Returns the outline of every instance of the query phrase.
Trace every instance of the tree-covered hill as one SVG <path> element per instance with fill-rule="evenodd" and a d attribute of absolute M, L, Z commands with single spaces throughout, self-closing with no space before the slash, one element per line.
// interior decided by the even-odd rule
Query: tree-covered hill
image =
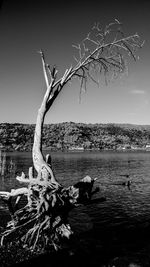
<path fill-rule="evenodd" d="M 56 150 L 77 149 L 81 148 L 88 149 L 129 149 L 127 148 L 138 149 L 145 148 L 150 142 L 150 125 L 143 125 L 121 124 L 89 124 L 69 122 L 63 122 L 65 123 L 49 124 L 45 124 L 43 132 L 43 148 L 47 149 Z M 17 123 L 13 124 L 5 123 L 0 123 L 0 149 L 4 149 L 10 151 L 16 150 L 21 151 L 28 151 L 32 149 L 33 140 L 34 132 L 35 125 L 31 124 L 23 124 Z"/>

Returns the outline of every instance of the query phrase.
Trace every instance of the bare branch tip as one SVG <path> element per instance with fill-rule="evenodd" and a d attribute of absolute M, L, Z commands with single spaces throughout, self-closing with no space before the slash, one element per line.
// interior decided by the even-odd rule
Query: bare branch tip
<path fill-rule="evenodd" d="M 43 55 L 43 50 L 41 49 L 38 51 L 37 51 L 39 54 Z"/>
<path fill-rule="evenodd" d="M 121 24 L 121 22 L 117 19 L 115 17 L 115 21 L 119 24 Z"/>

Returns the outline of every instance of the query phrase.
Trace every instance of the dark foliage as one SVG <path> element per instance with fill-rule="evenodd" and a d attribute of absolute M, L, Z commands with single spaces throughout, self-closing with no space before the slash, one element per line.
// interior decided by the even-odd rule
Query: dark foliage
<path fill-rule="evenodd" d="M 71 148 L 83 147 L 85 149 L 118 149 L 124 146 L 130 149 L 133 145 L 136 148 L 144 148 L 150 141 L 150 126 L 146 126 L 125 124 L 85 124 L 81 123 L 65 122 L 66 123 L 52 124 L 45 124 L 43 131 L 43 149 L 58 150 L 65 150 Z M 0 147 L 10 151 L 16 150 L 19 151 L 30 151 L 32 148 L 35 125 L 27 124 L 12 124 L 4 123 L 0 125 Z"/>

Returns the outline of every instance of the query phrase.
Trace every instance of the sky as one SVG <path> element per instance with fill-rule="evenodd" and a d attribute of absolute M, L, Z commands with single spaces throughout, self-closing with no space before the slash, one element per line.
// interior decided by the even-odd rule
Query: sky
<path fill-rule="evenodd" d="M 80 43 L 91 29 L 95 22 L 99 22 L 102 27 L 116 19 L 123 23 L 123 27 L 126 37 L 137 32 L 145 43 L 142 49 L 138 53 L 140 59 L 136 62 L 129 58 L 129 74 L 110 82 L 107 86 L 102 79 L 99 89 L 94 82 L 88 82 L 86 93 L 82 94 L 81 101 L 79 101 L 79 96 L 80 86 L 78 81 L 74 79 L 71 83 L 67 84 L 56 100 L 46 116 L 45 123 L 56 123 L 69 121 L 87 123 L 119 123 L 146 124 L 150 125 L 150 17 L 149 13 L 150 9 L 150 2 L 145 0 L 139 1 L 134 0 L 118 1 L 103 1 L 99 0 L 85 1 L 54 1 L 44 0 L 40 1 L 32 0 L 1 0 L 0 17 L 0 123 L 6 122 L 11 123 L 35 123 L 38 109 L 40 106 L 45 90 L 45 85 L 40 56 L 38 52 L 41 48 L 44 51 L 47 63 L 51 66 L 55 65 L 58 69 L 60 76 L 64 73 L 66 69 L 75 64 L 74 57 L 76 52 L 72 45 Z"/>

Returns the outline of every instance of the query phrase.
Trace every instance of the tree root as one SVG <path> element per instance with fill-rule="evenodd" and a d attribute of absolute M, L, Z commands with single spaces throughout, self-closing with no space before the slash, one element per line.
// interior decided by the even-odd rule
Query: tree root
<path fill-rule="evenodd" d="M 90 177 L 86 177 L 78 183 L 73 186 L 70 186 L 66 188 L 62 187 L 56 188 L 52 185 L 43 181 L 33 178 L 30 181 L 28 188 L 22 188 L 14 190 L 10 192 L 0 192 L 0 198 L 7 202 L 7 203 L 11 202 L 12 198 L 16 199 L 15 205 L 19 201 L 22 195 L 26 195 L 28 201 L 27 205 L 11 213 L 12 218 L 10 222 L 8 222 L 6 229 L 0 236 L 0 242 L 1 246 L 10 242 L 10 240 L 20 240 L 24 247 L 35 251 L 39 249 L 39 247 L 48 247 L 53 250 L 59 250 L 62 246 L 63 240 L 68 239 L 73 233 L 70 226 L 67 221 L 68 212 L 78 204 L 83 202 L 88 201 L 91 196 L 93 186 L 95 179 L 91 179 Z M 26 179 L 22 174 L 21 182 Z"/>

